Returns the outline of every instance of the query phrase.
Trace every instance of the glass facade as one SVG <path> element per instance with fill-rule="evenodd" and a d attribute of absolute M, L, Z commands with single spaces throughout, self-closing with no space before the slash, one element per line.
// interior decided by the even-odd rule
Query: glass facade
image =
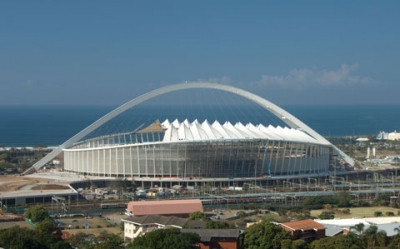
<path fill-rule="evenodd" d="M 181 178 L 236 178 L 241 177 L 246 178 L 266 176 L 305 174 L 323 172 L 327 171 L 329 167 L 330 147 L 326 145 L 261 139 L 245 139 L 240 140 L 183 141 L 166 143 L 161 142 L 122 144 L 113 144 L 112 146 L 104 144 L 98 147 L 78 145 L 69 149 L 64 149 L 64 170 L 98 176 L 143 177 L 158 178 L 162 177 Z"/>

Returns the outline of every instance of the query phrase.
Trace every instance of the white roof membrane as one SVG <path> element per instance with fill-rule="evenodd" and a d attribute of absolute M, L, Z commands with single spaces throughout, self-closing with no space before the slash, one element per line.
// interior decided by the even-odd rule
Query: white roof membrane
<path fill-rule="evenodd" d="M 163 142 L 186 141 L 220 140 L 251 139 L 257 139 L 280 140 L 298 142 L 305 142 L 307 143 L 322 144 L 315 139 L 302 131 L 296 129 L 285 127 L 279 127 L 281 126 L 274 127 L 270 125 L 267 127 L 261 124 L 257 125 L 250 123 L 244 125 L 240 122 L 233 125 L 229 122 L 225 122 L 222 126 L 217 120 L 211 125 L 206 119 L 203 123 L 199 123 L 197 119 L 191 123 L 187 119 L 181 123 L 177 120 L 174 120 L 171 124 L 167 119 L 161 124 L 166 130 L 164 137 Z"/>

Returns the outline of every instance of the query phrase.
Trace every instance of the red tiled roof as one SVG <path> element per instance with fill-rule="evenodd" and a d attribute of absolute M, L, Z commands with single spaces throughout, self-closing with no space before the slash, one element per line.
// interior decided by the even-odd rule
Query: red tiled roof
<path fill-rule="evenodd" d="M 325 229 L 325 227 L 321 224 L 310 219 L 305 220 L 293 221 L 291 222 L 281 223 L 281 225 L 286 227 L 292 230 L 307 230 L 314 229 L 318 230 Z"/>
<path fill-rule="evenodd" d="M 188 214 L 192 213 L 196 211 L 204 212 L 204 210 L 201 202 L 198 198 L 193 200 L 175 200 L 153 201 L 141 201 L 129 202 L 127 208 L 128 211 L 132 211 L 133 216 L 154 215 L 165 215 L 184 214 Z"/>

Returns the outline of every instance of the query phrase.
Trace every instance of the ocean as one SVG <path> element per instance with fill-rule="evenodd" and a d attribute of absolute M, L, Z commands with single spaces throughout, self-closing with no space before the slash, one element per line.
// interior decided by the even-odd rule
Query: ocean
<path fill-rule="evenodd" d="M 80 131 L 118 106 L 0 106 L 0 144 L 9 147 L 30 147 L 36 145 L 56 146 L 61 144 Z M 381 131 L 391 132 L 396 130 L 400 130 L 400 105 L 297 105 L 299 106 L 290 105 L 286 106 L 282 105 L 281 107 L 295 116 L 320 134 L 327 137 L 376 135 Z M 151 107 L 144 107 L 138 111 L 130 113 L 128 117 L 132 120 L 136 120 L 141 124 L 140 118 L 145 114 L 159 112 L 167 112 L 167 109 L 163 109 Z M 233 119 L 232 123 L 239 118 L 238 112 L 226 111 L 221 110 L 213 111 L 203 109 L 202 113 L 213 112 L 216 117 L 221 117 L 223 114 L 223 120 L 217 120 L 223 123 L 226 119 L 228 120 Z M 198 110 L 193 110 L 194 107 L 180 107 L 181 109 L 188 108 L 189 112 L 195 115 L 199 114 Z M 185 118 L 183 114 L 178 113 L 176 118 Z M 246 109 L 242 111 L 245 115 L 250 110 Z M 112 126 L 118 128 L 118 123 Z M 201 117 L 198 121 L 203 121 Z M 133 127 L 138 126 L 133 123 Z"/>

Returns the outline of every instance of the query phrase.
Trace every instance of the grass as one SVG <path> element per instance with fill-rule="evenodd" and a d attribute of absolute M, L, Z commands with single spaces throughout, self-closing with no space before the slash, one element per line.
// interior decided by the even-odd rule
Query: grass
<path fill-rule="evenodd" d="M 339 211 L 335 210 L 324 210 L 326 209 L 318 210 L 312 210 L 311 212 L 311 216 L 317 217 L 324 211 L 334 211 L 335 213 L 335 218 L 339 218 L 343 219 L 350 218 L 362 218 L 375 217 L 374 213 L 378 211 L 382 212 L 382 216 L 379 217 L 386 217 L 385 213 L 388 212 L 393 212 L 395 216 L 399 216 L 397 211 L 400 211 L 400 209 L 388 207 L 358 207 L 356 208 L 349 208 L 350 210 L 350 214 L 345 214 Z M 337 210 L 342 210 L 347 208 L 341 208 Z"/>

